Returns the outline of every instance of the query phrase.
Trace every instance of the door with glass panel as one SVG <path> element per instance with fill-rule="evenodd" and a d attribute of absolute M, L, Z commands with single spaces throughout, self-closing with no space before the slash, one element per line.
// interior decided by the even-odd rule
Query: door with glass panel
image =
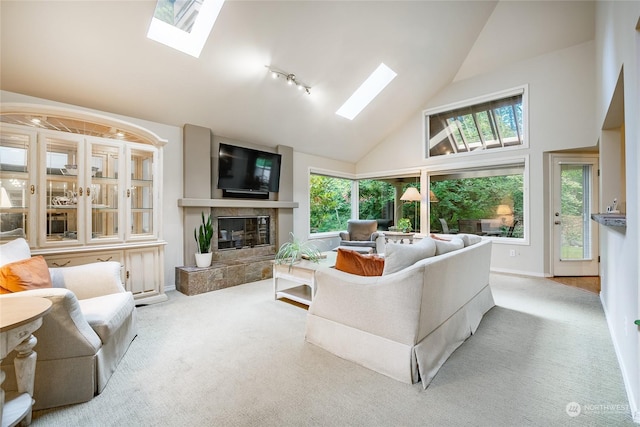
<path fill-rule="evenodd" d="M 41 246 L 63 245 L 76 244 L 84 241 L 85 237 L 83 210 L 85 206 L 85 178 L 83 173 L 84 137 L 73 135 L 60 136 L 56 133 L 40 133 L 39 138 L 39 152 L 40 176 L 38 190 L 40 209 L 45 213 L 39 216 L 40 224 L 39 240 Z"/>
<path fill-rule="evenodd" d="M 0 242 L 12 240 L 18 237 L 25 237 L 31 244 L 36 237 L 36 216 L 32 211 L 36 203 L 35 195 L 36 185 L 33 172 L 36 164 L 36 132 L 30 132 L 2 125 L 0 136 Z"/>
<path fill-rule="evenodd" d="M 594 213 L 598 205 L 597 177 L 598 161 L 596 156 L 573 157 L 554 155 L 552 159 L 553 167 L 553 196 L 552 219 L 554 250 L 553 255 L 553 276 L 599 276 L 597 223 L 591 220 L 591 213 Z"/>
<path fill-rule="evenodd" d="M 89 139 L 87 165 L 86 171 L 88 184 L 84 190 L 88 201 L 87 208 L 90 213 L 87 225 L 87 235 L 89 240 L 93 242 L 104 242 L 110 240 L 121 240 L 123 235 L 120 225 L 124 223 L 123 212 L 120 208 L 121 190 L 122 186 L 118 184 L 122 177 L 119 168 L 122 167 L 124 152 L 122 144 L 112 143 L 103 140 Z"/>
<path fill-rule="evenodd" d="M 128 164 L 127 175 L 129 179 L 126 191 L 126 197 L 128 201 L 128 205 L 127 214 L 130 221 L 130 227 L 126 236 L 127 239 L 145 239 L 157 237 L 156 226 L 156 222 L 154 207 L 156 203 L 154 196 L 154 178 L 156 174 L 157 164 L 157 150 L 154 148 L 150 148 L 140 145 L 138 146 L 131 146 L 127 148 L 128 154 Z"/>

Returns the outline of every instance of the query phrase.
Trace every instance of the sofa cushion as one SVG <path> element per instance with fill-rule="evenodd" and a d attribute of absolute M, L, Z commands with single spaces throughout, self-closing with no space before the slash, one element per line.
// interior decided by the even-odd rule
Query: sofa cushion
<path fill-rule="evenodd" d="M 465 247 L 473 245 L 478 243 L 482 241 L 482 237 L 478 235 L 474 234 L 462 233 L 456 234 L 439 234 L 435 235 L 435 234 L 430 235 L 434 238 L 438 238 L 443 239 L 450 240 L 455 237 L 462 239 Z"/>
<path fill-rule="evenodd" d="M 133 298 L 131 292 L 121 292 L 83 300 L 79 300 L 81 310 L 86 320 L 100 338 L 103 343 L 106 343 L 119 329 L 135 308 Z"/>
<path fill-rule="evenodd" d="M 0 294 L 25 291 L 26 290 L 46 288 L 52 288 L 52 283 L 47 264 L 42 256 L 37 256 L 25 259 L 9 263 L 0 267 Z"/>
<path fill-rule="evenodd" d="M 338 248 L 335 267 L 338 270 L 348 273 L 363 276 L 381 276 L 383 271 L 385 262 L 383 258 L 375 255 L 365 255 L 353 250 Z"/>
<path fill-rule="evenodd" d="M 460 249 L 464 248 L 465 245 L 462 239 L 454 236 L 451 240 L 438 239 L 434 239 L 435 244 L 436 248 L 436 255 L 440 255 Z"/>
<path fill-rule="evenodd" d="M 18 238 L 1 245 L 0 246 L 0 266 L 10 263 L 30 258 L 31 254 L 30 249 L 28 244 L 24 238 Z"/>
<path fill-rule="evenodd" d="M 482 237 L 478 235 L 474 234 L 459 234 L 458 237 L 459 237 L 463 240 L 465 247 L 473 245 L 478 243 L 482 241 Z"/>
<path fill-rule="evenodd" d="M 385 259 L 383 275 L 387 275 L 401 270 L 413 264 L 422 259 L 434 256 L 436 253 L 436 244 L 433 238 L 427 237 L 414 244 L 388 243 L 385 246 Z"/>

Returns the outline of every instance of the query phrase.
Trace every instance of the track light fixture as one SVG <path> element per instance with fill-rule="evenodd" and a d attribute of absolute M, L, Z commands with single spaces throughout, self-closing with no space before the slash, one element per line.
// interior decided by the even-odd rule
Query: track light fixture
<path fill-rule="evenodd" d="M 292 73 L 288 73 L 283 71 L 266 66 L 274 79 L 283 78 L 288 85 L 297 87 L 299 91 L 304 91 L 310 95 L 310 87 L 297 80 L 296 75 Z"/>

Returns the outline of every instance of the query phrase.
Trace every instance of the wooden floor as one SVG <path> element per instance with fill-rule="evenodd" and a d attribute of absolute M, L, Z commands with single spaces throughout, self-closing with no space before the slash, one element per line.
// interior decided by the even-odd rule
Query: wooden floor
<path fill-rule="evenodd" d="M 549 279 L 570 286 L 577 287 L 598 294 L 600 293 L 600 277 L 598 276 L 565 277 L 557 276 Z"/>

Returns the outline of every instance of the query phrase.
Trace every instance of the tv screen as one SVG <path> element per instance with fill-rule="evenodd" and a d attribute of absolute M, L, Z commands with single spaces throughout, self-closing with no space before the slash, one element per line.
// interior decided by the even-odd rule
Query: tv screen
<path fill-rule="evenodd" d="M 276 153 L 272 153 L 220 143 L 218 165 L 218 188 L 225 190 L 255 191 L 264 192 L 278 192 L 280 175 L 281 155 Z"/>

